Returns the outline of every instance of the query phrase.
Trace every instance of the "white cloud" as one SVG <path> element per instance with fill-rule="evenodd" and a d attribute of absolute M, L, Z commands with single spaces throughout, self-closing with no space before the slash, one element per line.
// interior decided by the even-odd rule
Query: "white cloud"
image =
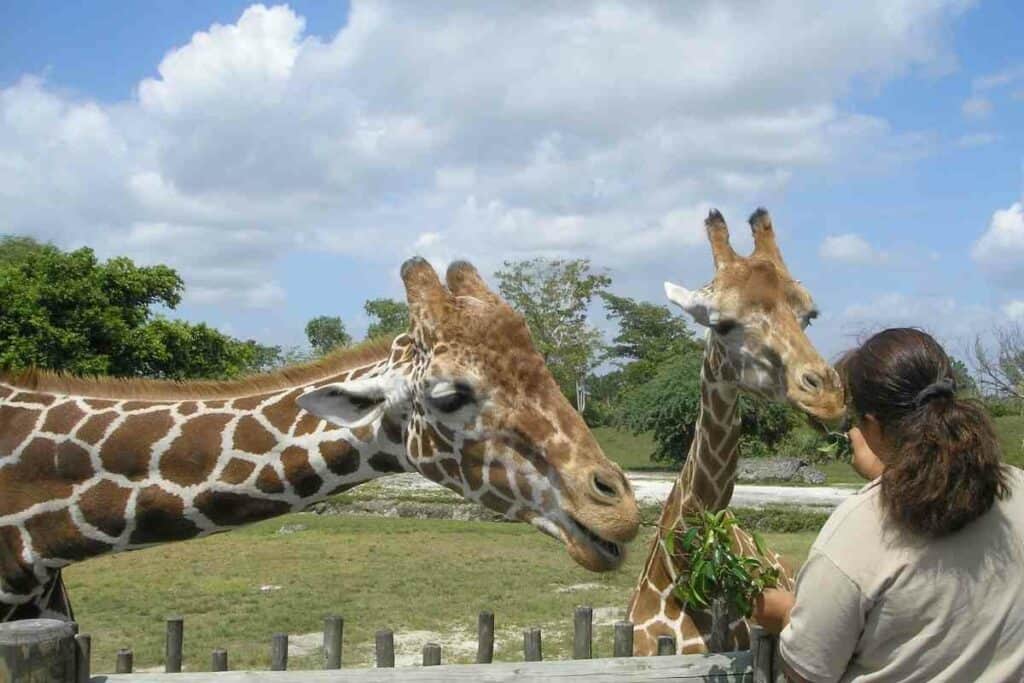
<path fill-rule="evenodd" d="M 785 187 L 793 176 L 868 153 L 905 158 L 917 137 L 891 130 L 887 121 L 845 110 L 841 104 L 855 81 L 880 83 L 914 69 L 949 66 L 948 25 L 965 8 L 962 0 L 929 3 L 882 0 L 837 6 L 825 15 L 809 0 L 791 3 L 680 3 L 510 4 L 353 3 L 347 25 L 333 37 L 309 36 L 303 19 L 287 7 L 250 6 L 235 24 L 213 26 L 168 53 L 131 100 L 105 105 L 74 97 L 29 76 L 0 92 L 0 229 L 172 264 L 184 272 L 190 300 L 278 306 L 285 294 L 269 274 L 279 257 L 293 249 L 336 251 L 393 265 L 416 250 L 497 265 L 503 258 L 571 254 L 626 271 L 652 263 L 703 244 L 701 221 L 711 203 L 742 217 L 756 201 Z"/>
<path fill-rule="evenodd" d="M 975 78 L 972 83 L 972 87 L 978 91 L 989 90 L 1004 87 L 1020 81 L 1024 81 L 1024 65 L 1016 65 L 1004 69 L 1000 71 Z"/>
<path fill-rule="evenodd" d="M 1024 205 L 1018 201 L 1007 209 L 994 212 L 988 228 L 973 246 L 972 251 L 973 259 L 990 279 L 1003 286 L 1014 288 L 1024 287 Z"/>
<path fill-rule="evenodd" d="M 992 102 L 988 99 L 979 95 L 973 95 L 964 101 L 961 106 L 961 111 L 965 117 L 973 119 L 982 119 L 986 118 L 991 114 L 993 107 Z"/>
<path fill-rule="evenodd" d="M 962 148 L 973 148 L 985 146 L 993 144 L 1001 139 L 999 135 L 988 132 L 980 132 L 978 133 L 966 134 L 958 138 L 957 145 Z"/>
<path fill-rule="evenodd" d="M 854 233 L 848 233 L 837 235 L 831 235 L 825 238 L 820 247 L 819 254 L 821 258 L 842 263 L 860 265 L 878 265 L 888 260 L 888 254 L 871 246 L 863 237 Z"/>
<path fill-rule="evenodd" d="M 1005 316 L 1012 320 L 1017 321 L 1024 319 L 1024 301 L 1020 300 L 1012 300 L 1002 306 L 1002 310 Z"/>

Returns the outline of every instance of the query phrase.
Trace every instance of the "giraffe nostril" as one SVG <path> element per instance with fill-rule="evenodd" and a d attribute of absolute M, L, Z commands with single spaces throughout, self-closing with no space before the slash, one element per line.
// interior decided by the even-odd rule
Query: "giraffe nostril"
<path fill-rule="evenodd" d="M 591 479 L 592 489 L 600 498 L 613 501 L 617 500 L 621 495 L 620 489 L 613 483 L 609 480 L 604 478 L 600 475 L 594 474 Z"/>
<path fill-rule="evenodd" d="M 805 372 L 801 379 L 805 389 L 812 392 L 821 392 L 824 385 L 824 381 L 822 376 L 815 372 Z"/>

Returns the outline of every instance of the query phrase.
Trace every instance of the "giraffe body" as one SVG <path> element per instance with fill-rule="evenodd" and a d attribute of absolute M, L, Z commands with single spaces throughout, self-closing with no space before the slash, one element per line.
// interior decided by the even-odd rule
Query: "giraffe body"
<path fill-rule="evenodd" d="M 580 418 L 561 395 L 531 343 L 523 321 L 486 289 L 473 268 L 461 262 L 449 269 L 449 289 L 442 286 L 430 266 L 417 259 L 404 267 L 413 333 L 266 378 L 223 384 L 184 385 L 146 381 L 82 380 L 35 372 L 0 377 L 0 620 L 32 617 L 67 602 L 58 578 L 61 567 L 98 555 L 199 537 L 301 509 L 331 495 L 389 473 L 415 471 L 509 517 L 528 522 L 564 543 L 574 559 L 592 570 L 607 570 L 621 564 L 624 544 L 634 537 L 639 520 L 633 494 L 621 471 L 604 457 Z M 424 297 L 456 306 L 459 291 L 476 293 L 465 310 L 423 310 Z M 503 327 L 507 338 L 489 347 L 478 333 Z"/>
<path fill-rule="evenodd" d="M 663 540 L 665 534 L 676 529 L 687 515 L 702 510 L 717 511 L 727 507 L 733 493 L 741 432 L 738 403 L 741 390 L 775 401 L 787 401 L 819 420 L 833 420 L 844 414 L 843 391 L 838 376 L 813 348 L 804 331 L 817 312 L 810 294 L 790 277 L 779 252 L 768 213 L 759 209 L 751 218 L 756 250 L 749 259 L 741 259 L 729 246 L 727 226 L 718 211 L 712 211 L 706 223 L 716 266 L 715 280 L 702 290 L 691 291 L 666 283 L 666 295 L 708 329 L 701 375 L 701 402 L 695 433 L 687 458 L 660 515 L 657 533 L 630 601 L 627 618 L 634 624 L 634 650 L 637 655 L 656 655 L 659 635 L 672 635 L 679 653 L 707 652 L 712 619 L 708 611 L 687 609 L 672 592 L 673 582 L 683 569 L 680 558 L 669 556 Z M 732 646 L 742 648 L 749 644 L 745 620 L 736 618 L 731 626 Z M 734 546 L 744 554 L 756 554 L 752 538 L 738 527 L 733 534 Z M 776 554 L 768 557 L 781 571 L 781 587 L 792 587 L 792 575 Z"/>

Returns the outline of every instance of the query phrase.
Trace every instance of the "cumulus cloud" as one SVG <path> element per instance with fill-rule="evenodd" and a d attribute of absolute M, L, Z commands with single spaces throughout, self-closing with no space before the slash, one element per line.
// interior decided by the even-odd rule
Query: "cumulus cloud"
<path fill-rule="evenodd" d="M 819 254 L 821 258 L 841 263 L 860 265 L 877 265 L 887 260 L 889 256 L 886 252 L 876 249 L 861 236 L 853 233 L 831 235 L 825 238 L 819 249 Z"/>
<path fill-rule="evenodd" d="M 1018 201 L 1007 209 L 994 212 L 987 230 L 972 247 L 972 257 L 986 275 L 996 283 L 1006 287 L 1015 288 L 1024 287 L 1024 205 Z"/>
<path fill-rule="evenodd" d="M 985 97 L 978 95 L 973 95 L 964 101 L 961 106 L 961 111 L 965 117 L 973 119 L 983 119 L 988 117 L 991 113 L 993 109 L 993 105 L 991 101 Z"/>
<path fill-rule="evenodd" d="M 985 146 L 993 144 L 1001 139 L 999 135 L 988 132 L 980 132 L 978 133 L 966 134 L 960 137 L 957 141 L 957 145 L 962 148 L 973 148 Z"/>
<path fill-rule="evenodd" d="M 303 18 L 287 7 L 251 6 L 233 24 L 211 26 L 169 52 L 131 100 L 104 105 L 70 95 L 31 75 L 0 91 L 0 229 L 170 263 L 183 271 L 192 300 L 278 306 L 286 294 L 268 275 L 281 255 L 295 249 L 335 251 L 392 265 L 416 251 L 432 256 L 467 256 L 490 268 L 505 258 L 572 254 L 627 271 L 663 258 L 702 243 L 701 218 L 711 204 L 745 214 L 753 203 L 785 187 L 794 175 L 848 158 L 864 149 L 887 150 L 902 143 L 884 120 L 843 109 L 843 96 L 858 78 L 882 82 L 913 69 L 951 63 L 947 27 L 965 6 L 961 0 L 931 3 L 878 1 L 837 6 L 824 15 L 811 0 L 793 3 L 554 3 L 466 4 L 354 2 L 346 25 L 334 36 L 309 35 Z"/>

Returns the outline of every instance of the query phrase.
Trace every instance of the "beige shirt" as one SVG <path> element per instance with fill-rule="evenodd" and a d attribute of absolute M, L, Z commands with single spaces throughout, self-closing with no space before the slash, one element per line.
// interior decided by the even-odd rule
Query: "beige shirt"
<path fill-rule="evenodd" d="M 877 479 L 840 505 L 821 531 L 797 579 L 796 598 L 788 626 L 782 631 L 780 646 L 783 657 L 796 673 L 811 681 L 948 681 L 960 683 L 980 681 L 1024 681 L 1024 471 L 1012 468 L 1011 496 L 961 531 L 938 540 L 922 541 L 897 532 L 883 516 Z"/>

